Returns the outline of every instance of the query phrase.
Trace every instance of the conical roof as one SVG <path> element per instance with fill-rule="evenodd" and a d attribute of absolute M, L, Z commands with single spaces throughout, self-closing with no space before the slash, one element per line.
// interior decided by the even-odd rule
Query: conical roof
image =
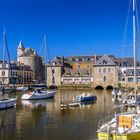
<path fill-rule="evenodd" d="M 23 42 L 22 44 L 21 40 L 18 46 L 18 49 L 24 49 Z"/>

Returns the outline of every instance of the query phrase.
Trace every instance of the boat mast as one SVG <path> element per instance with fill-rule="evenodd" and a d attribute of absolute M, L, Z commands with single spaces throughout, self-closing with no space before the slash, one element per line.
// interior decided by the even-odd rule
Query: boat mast
<path fill-rule="evenodd" d="M 5 56 L 6 42 L 6 33 L 4 28 L 3 39 L 4 39 L 3 42 L 3 61 L 2 70 L 3 68 L 2 75 L 2 83 L 4 86 L 4 82 L 5 72 Z"/>
<path fill-rule="evenodd" d="M 46 66 L 46 54 L 47 56 L 46 52 L 47 54 L 46 41 L 46 34 L 44 34 L 44 45 L 45 53 L 44 58 L 44 62 L 45 70 L 44 68 L 45 72 L 45 82 L 47 86 L 47 79 Z"/>
<path fill-rule="evenodd" d="M 134 59 L 134 88 L 135 96 L 136 98 L 136 94 L 137 90 L 136 92 L 137 88 L 137 61 L 136 48 L 136 0 L 133 0 L 133 45 Z"/>

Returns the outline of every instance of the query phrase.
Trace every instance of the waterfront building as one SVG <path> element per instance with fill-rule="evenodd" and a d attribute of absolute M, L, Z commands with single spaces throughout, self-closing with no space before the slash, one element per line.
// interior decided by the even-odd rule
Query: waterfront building
<path fill-rule="evenodd" d="M 17 72 L 18 82 L 16 83 L 21 84 L 29 84 L 33 83 L 33 69 L 32 71 L 31 66 L 27 65 L 22 64 L 24 63 L 19 63 L 18 61 L 17 66 Z"/>
<path fill-rule="evenodd" d="M 47 85 L 48 87 L 53 86 L 61 86 L 62 78 L 62 76 L 65 72 L 65 68 L 66 68 L 70 69 L 71 67 L 69 63 L 68 63 L 64 57 L 55 57 L 53 60 L 46 65 L 46 71 L 45 69 L 46 73 L 46 77 L 45 75 L 46 78 L 45 78 L 47 82 Z"/>
<path fill-rule="evenodd" d="M 33 71 L 33 80 L 35 83 L 39 83 L 45 81 L 45 64 L 43 63 L 43 59 L 42 57 L 38 55 L 36 51 L 30 48 L 24 48 L 24 47 L 21 41 L 20 41 L 17 51 L 17 62 L 22 63 L 25 65 L 27 65 L 31 66 L 31 68 Z"/>
<path fill-rule="evenodd" d="M 121 78 L 120 83 L 122 87 L 127 87 L 125 88 L 132 87 L 133 89 L 134 85 L 134 67 L 125 67 L 121 68 L 121 70 L 122 74 L 121 72 Z M 137 67 L 137 84 L 140 88 L 140 67 Z"/>
<path fill-rule="evenodd" d="M 33 76 L 33 72 L 30 66 L 22 64 L 17 63 L 13 61 L 12 61 L 9 63 L 5 62 L 5 69 L 2 68 L 3 63 L 4 62 L 0 61 L 0 82 L 3 82 L 5 84 L 19 84 L 28 83 L 28 84 L 32 83 Z M 4 81 L 2 81 L 2 80 L 4 76 Z"/>
<path fill-rule="evenodd" d="M 97 61 L 96 60 L 96 64 L 94 66 L 93 71 L 94 83 L 94 87 L 96 88 L 100 87 L 107 88 L 117 86 L 117 84 L 119 80 L 119 76 L 120 70 L 118 66 L 113 62 L 112 58 L 108 57 L 110 56 L 105 55 L 103 56 Z"/>

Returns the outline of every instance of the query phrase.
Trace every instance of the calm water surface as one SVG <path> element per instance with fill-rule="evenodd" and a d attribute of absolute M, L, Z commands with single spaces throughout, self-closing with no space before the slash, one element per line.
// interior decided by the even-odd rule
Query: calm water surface
<path fill-rule="evenodd" d="M 6 110 L 0 110 L 0 140 L 93 140 L 97 138 L 97 134 L 96 132 L 98 125 L 99 120 L 108 116 L 114 112 L 114 110 L 112 102 L 111 91 L 93 91 L 97 96 L 97 102 L 95 103 L 90 102 L 83 104 L 79 107 L 74 107 L 72 108 L 66 107 L 63 111 L 60 106 L 61 102 L 67 105 L 69 103 L 73 102 L 76 96 L 82 93 L 81 91 L 64 90 L 66 91 L 58 91 L 54 99 L 39 100 L 33 101 L 22 101 L 20 100 L 22 93 L 18 93 L 19 97 L 17 107 Z"/>

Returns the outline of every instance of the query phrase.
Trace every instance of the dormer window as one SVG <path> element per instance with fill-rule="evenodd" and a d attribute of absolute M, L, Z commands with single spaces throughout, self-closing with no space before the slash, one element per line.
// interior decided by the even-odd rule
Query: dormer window
<path fill-rule="evenodd" d="M 103 65 L 107 64 L 107 61 L 105 60 L 103 60 Z"/>
<path fill-rule="evenodd" d="M 72 62 L 75 62 L 75 60 L 76 59 L 72 58 Z"/>
<path fill-rule="evenodd" d="M 57 63 L 53 62 L 53 66 L 55 66 L 55 64 Z"/>
<path fill-rule="evenodd" d="M 82 62 L 82 60 L 83 59 L 79 58 L 79 62 Z"/>

